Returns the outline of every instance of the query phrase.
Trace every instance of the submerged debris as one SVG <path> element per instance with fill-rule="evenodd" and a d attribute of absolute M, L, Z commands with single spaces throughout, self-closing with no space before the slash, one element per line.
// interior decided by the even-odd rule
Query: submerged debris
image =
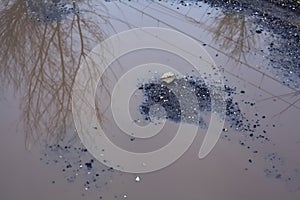
<path fill-rule="evenodd" d="M 63 18 L 69 14 L 77 12 L 79 12 L 78 7 L 75 6 L 75 3 L 71 4 L 66 0 L 57 0 L 41 1 L 29 0 L 25 0 L 28 10 L 28 15 L 33 19 L 39 22 L 44 22 L 42 23 L 51 22 L 59 22 L 64 19 Z"/>
<path fill-rule="evenodd" d="M 140 85 L 139 89 L 143 91 L 144 99 L 139 108 L 146 121 L 152 122 L 152 119 L 164 118 L 177 123 L 191 123 L 199 125 L 202 128 L 207 128 L 209 123 L 209 119 L 208 117 L 212 111 L 212 104 L 211 89 L 201 78 L 189 76 L 184 78 L 175 78 L 172 83 L 166 84 L 160 80 L 146 82 Z M 248 119 L 242 111 L 238 103 L 234 101 L 234 95 L 243 95 L 247 92 L 243 90 L 238 93 L 236 89 L 225 85 L 224 90 L 226 95 L 225 102 L 226 105 L 225 120 L 231 129 L 242 134 L 244 138 L 238 142 L 244 148 L 246 148 L 253 157 L 247 159 L 249 165 L 245 169 L 247 172 L 255 163 L 255 156 L 263 153 L 256 148 L 258 147 L 252 147 L 253 141 L 257 141 L 259 143 L 270 142 L 267 132 L 261 125 L 261 121 L 267 119 L 266 115 L 255 114 L 252 119 Z M 267 167 L 264 171 L 268 177 L 271 177 L 282 180 L 288 185 L 295 185 L 299 184 L 298 174 L 294 169 L 293 173 L 283 168 L 283 163 L 279 162 L 274 163 L 274 159 L 266 159 L 268 163 L 273 163 L 271 169 Z M 232 136 L 228 128 L 223 128 L 223 138 L 227 140 L 231 140 Z M 255 102 L 242 100 L 244 104 L 251 107 L 255 106 Z M 280 161 L 282 158 L 276 154 L 276 159 Z"/>
<path fill-rule="evenodd" d="M 98 193 L 109 184 L 114 175 L 116 175 L 115 170 L 112 168 L 105 166 L 98 161 L 94 159 L 92 155 L 87 151 L 87 149 L 80 144 L 71 144 L 67 142 L 63 144 L 44 145 L 46 146 L 42 153 L 42 157 L 39 159 L 47 165 L 50 165 L 59 168 L 65 178 L 69 183 L 78 182 L 82 183 L 83 197 L 87 191 L 95 191 Z M 51 180 L 53 184 L 57 182 L 55 180 Z M 76 139 L 79 140 L 79 138 Z"/>
<path fill-rule="evenodd" d="M 212 102 L 210 89 L 202 79 L 190 77 L 174 79 L 172 83 L 167 85 L 161 81 L 145 83 L 138 88 L 143 91 L 145 97 L 140 109 L 141 113 L 145 116 L 145 120 L 149 120 L 152 117 L 157 116 L 160 111 L 155 108 L 156 112 L 150 112 L 152 106 L 159 105 L 165 109 L 166 114 L 165 118 L 177 122 L 195 123 L 202 127 L 207 127 L 208 122 L 204 121 L 205 115 L 209 114 L 212 110 Z M 238 106 L 238 103 L 233 101 L 232 95 L 236 93 L 235 89 L 224 85 L 224 90 L 226 95 L 225 102 L 225 107 L 223 102 L 215 102 L 216 109 L 223 106 L 226 110 L 226 118 L 230 123 L 231 127 L 243 131 L 254 131 L 249 123 L 243 123 L 244 116 Z"/>

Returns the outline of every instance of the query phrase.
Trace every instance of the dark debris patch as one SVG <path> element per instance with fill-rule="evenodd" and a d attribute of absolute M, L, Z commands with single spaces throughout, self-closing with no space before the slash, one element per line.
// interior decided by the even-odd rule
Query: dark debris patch
<path fill-rule="evenodd" d="M 149 117 L 150 107 L 154 105 L 154 104 L 158 104 L 164 108 L 167 114 L 167 119 L 169 119 L 173 121 L 178 122 L 181 120 L 181 112 L 179 100 L 177 99 L 175 94 L 166 86 L 162 84 L 154 83 L 148 83 L 150 84 L 145 84 L 138 89 L 140 89 L 147 93 L 146 96 L 147 100 L 140 107 L 140 109 L 141 113 L 145 116 L 145 120 L 151 118 Z"/>
<path fill-rule="evenodd" d="M 63 20 L 67 15 L 74 13 L 79 13 L 79 10 L 75 3 L 71 4 L 66 0 L 53 0 L 43 1 L 29 0 L 25 0 L 27 7 L 28 12 L 27 13 L 29 17 L 37 21 L 42 23 L 55 22 L 59 22 Z"/>
<path fill-rule="evenodd" d="M 144 100 L 140 106 L 140 111 L 144 116 L 145 120 L 151 120 L 151 117 L 149 113 L 152 106 L 158 104 L 164 108 L 167 114 L 166 118 L 172 121 L 177 122 L 181 122 L 182 118 L 181 113 L 181 109 L 179 100 L 177 97 L 167 85 L 160 81 L 158 82 L 151 82 L 142 84 L 139 88 L 143 92 L 144 96 Z M 233 100 L 233 95 L 237 94 L 236 89 L 225 85 L 224 89 L 226 96 L 226 121 L 229 122 L 231 128 L 236 130 L 243 131 L 254 132 L 257 126 L 258 125 L 251 125 L 244 116 L 242 112 L 239 107 L 238 103 Z M 190 85 L 189 89 L 193 91 L 197 99 L 197 107 L 202 114 L 209 114 L 212 108 L 211 101 L 211 97 L 209 88 L 204 81 L 198 78 L 189 77 L 187 78 L 175 79 L 174 83 L 181 87 L 180 82 L 186 82 Z M 204 121 L 200 120 L 198 122 L 200 126 L 201 124 Z"/>
<path fill-rule="evenodd" d="M 265 175 L 270 178 L 278 179 L 279 180 L 284 181 L 290 190 L 294 191 L 294 190 L 299 188 L 299 186 L 300 174 L 298 169 L 292 169 L 286 170 L 285 167 L 285 160 L 277 153 L 269 153 L 265 158 L 266 163 L 267 161 L 268 166 L 264 171 Z"/>
<path fill-rule="evenodd" d="M 79 182 L 82 184 L 83 196 L 87 192 L 93 191 L 97 193 L 101 192 L 103 188 L 107 186 L 110 181 L 116 174 L 120 174 L 120 172 L 117 172 L 112 168 L 105 166 L 93 158 L 93 156 L 80 144 L 59 144 L 51 145 L 45 144 L 40 160 L 47 165 L 55 167 L 62 172 L 62 174 L 68 182 L 68 183 Z M 55 179 L 50 181 L 54 184 L 56 183 Z"/>

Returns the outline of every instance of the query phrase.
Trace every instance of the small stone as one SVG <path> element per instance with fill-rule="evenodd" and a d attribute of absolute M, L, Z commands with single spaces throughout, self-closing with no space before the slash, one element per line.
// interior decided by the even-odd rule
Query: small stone
<path fill-rule="evenodd" d="M 168 84 L 174 81 L 175 77 L 175 74 L 172 72 L 168 72 L 164 73 L 161 77 L 161 79 L 162 81 L 167 83 Z"/>
<path fill-rule="evenodd" d="M 139 176 L 138 175 L 135 179 L 136 182 L 140 182 L 140 180 L 141 180 Z"/>
<path fill-rule="evenodd" d="M 276 175 L 276 179 L 280 179 L 282 175 L 281 174 L 277 174 L 279 175 Z"/>
<path fill-rule="evenodd" d="M 86 166 L 88 170 L 92 169 L 92 163 L 85 163 Z"/>
<path fill-rule="evenodd" d="M 256 33 L 261 34 L 262 32 L 262 30 L 261 29 L 257 29 L 256 32 Z"/>

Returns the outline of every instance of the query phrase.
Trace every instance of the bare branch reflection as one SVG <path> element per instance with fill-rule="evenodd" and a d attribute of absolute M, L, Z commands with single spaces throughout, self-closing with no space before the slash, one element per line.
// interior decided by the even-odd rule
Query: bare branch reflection
<path fill-rule="evenodd" d="M 289 110 L 290 108 L 295 107 L 298 102 L 300 102 L 300 90 L 298 90 L 288 93 L 280 95 L 274 95 L 271 97 L 260 100 L 260 101 L 264 101 L 274 99 L 272 100 L 280 98 L 278 99 L 280 99 L 288 97 L 289 98 L 296 98 L 292 103 L 288 103 L 289 105 L 287 106 L 282 110 L 278 113 L 272 116 L 273 118 L 279 116 Z"/>
<path fill-rule="evenodd" d="M 64 16 L 63 22 L 60 18 L 54 20 L 42 21 L 32 17 L 27 1 L 21 0 L 15 0 L 15 2 L 3 1 L 1 6 L 5 8 L 0 11 L 0 42 L 1 46 L 0 55 L 0 76 L 2 84 L 22 93 L 23 97 L 21 106 L 22 110 L 22 123 L 25 129 L 27 146 L 45 136 L 47 140 L 57 141 L 62 139 L 72 121 L 71 110 L 71 94 L 74 80 L 80 65 L 87 60 L 87 53 L 93 46 L 103 40 L 104 34 L 100 24 L 108 24 L 108 18 L 102 14 L 101 10 L 94 11 L 88 1 L 84 3 L 80 1 L 70 1 L 71 9 L 76 10 L 79 2 L 84 4 L 85 13 L 88 18 L 84 18 L 79 12 L 73 12 L 72 14 Z M 103 13 L 105 13 L 105 8 L 103 5 Z"/>
<path fill-rule="evenodd" d="M 242 61 L 247 61 L 246 56 L 245 56 L 251 49 L 255 44 L 257 38 L 253 36 L 253 35 L 248 28 L 245 16 L 235 13 L 224 12 L 216 21 L 218 21 L 216 26 L 212 27 L 211 30 L 214 36 L 213 39 L 215 42 L 221 44 L 221 49 L 225 50 L 230 53 L 233 57 L 239 61 L 244 60 Z"/>
<path fill-rule="evenodd" d="M 243 61 L 247 63 L 246 55 L 250 52 L 248 51 L 253 51 L 253 47 L 255 46 L 256 42 L 259 38 L 250 31 L 246 19 L 244 15 L 240 15 L 236 13 L 226 13 L 226 11 L 223 15 L 219 16 L 219 21 L 215 27 L 211 28 L 211 30 L 214 35 L 213 40 L 217 43 L 221 44 L 221 48 L 225 50 L 230 53 L 233 58 L 239 61 Z M 300 100 L 299 95 L 300 95 L 300 91 L 297 90 L 290 93 L 282 95 L 273 96 L 262 100 L 263 101 L 271 99 L 281 98 L 285 97 L 296 98 L 295 100 L 282 110 L 278 113 L 273 116 L 274 117 L 279 116 L 290 109 L 290 108 L 295 107 Z"/>

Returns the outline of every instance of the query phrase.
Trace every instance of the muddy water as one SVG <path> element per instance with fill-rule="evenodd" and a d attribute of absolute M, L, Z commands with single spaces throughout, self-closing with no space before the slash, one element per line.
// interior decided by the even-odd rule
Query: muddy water
<path fill-rule="evenodd" d="M 281 76 L 272 63 L 281 63 L 269 50 L 270 42 L 280 44 L 278 37 L 271 32 L 259 31 L 262 27 L 254 22 L 253 17 L 246 17 L 242 14 L 223 13 L 220 9 L 213 8 L 206 4 L 183 6 L 170 1 L 153 3 L 148 1 L 126 2 L 128 1 L 100 3 L 95 1 L 84 1 L 73 4 L 63 1 L 58 5 L 59 9 L 52 5 L 35 5 L 19 0 L 1 5 L 1 76 L 1 112 L 0 116 L 1 134 L 1 199 L 155 199 L 299 199 L 300 193 L 299 153 L 300 149 L 299 124 L 300 112 L 299 90 L 296 86 L 299 81 L 292 72 L 290 77 Z M 81 63 L 87 59 L 86 54 L 104 39 L 115 33 L 133 28 L 148 26 L 170 28 L 184 33 L 196 40 L 205 48 L 223 73 L 225 84 L 234 90 L 231 94 L 233 102 L 237 102 L 243 116 L 242 124 L 251 128 L 242 131 L 233 126 L 237 119 L 233 115 L 228 116 L 220 139 L 214 149 L 205 159 L 199 160 L 197 155 L 205 134 L 205 129 L 200 129 L 193 144 L 183 156 L 169 167 L 147 174 L 129 174 L 107 167 L 96 160 L 80 142 L 73 121 L 71 109 L 71 94 L 73 82 Z M 102 82 L 98 86 L 96 103 L 99 110 L 99 119 L 109 138 L 117 145 L 129 151 L 138 152 L 148 152 L 162 147 L 172 139 L 179 123 L 168 121 L 163 131 L 154 137 L 145 140 L 123 133 L 113 120 L 112 114 L 109 108 L 111 92 L 118 81 L 127 71 L 138 65 L 153 62 L 165 64 L 187 75 L 194 75 L 192 66 L 184 60 L 166 52 L 151 50 L 145 50 L 125 55 L 112 64 L 106 72 Z M 159 76 L 164 72 L 150 71 L 147 77 L 142 78 L 136 73 L 136 92 L 131 99 L 129 106 L 133 122 L 142 125 L 161 122 L 160 116 L 154 121 L 143 121 L 144 117 L 139 108 L 146 94 L 137 88 L 139 84 L 152 81 L 152 77 Z M 51 17 L 53 12 L 59 12 L 59 17 Z M 285 79 L 296 84 L 283 84 Z"/>

